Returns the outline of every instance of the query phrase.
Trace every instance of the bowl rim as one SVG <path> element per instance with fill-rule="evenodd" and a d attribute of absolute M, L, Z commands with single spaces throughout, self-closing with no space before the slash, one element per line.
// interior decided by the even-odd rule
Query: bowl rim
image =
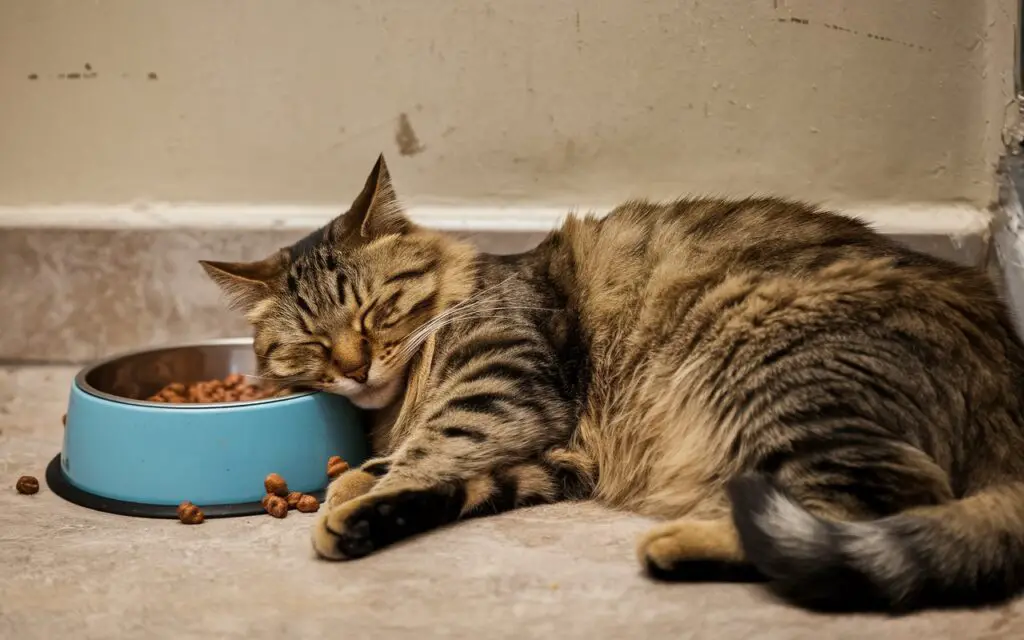
<path fill-rule="evenodd" d="M 178 404 L 155 402 L 124 397 L 101 391 L 95 388 L 87 382 L 88 375 L 98 368 L 121 359 L 146 353 L 195 347 L 252 345 L 253 337 L 236 337 L 234 338 L 221 338 L 149 347 L 118 353 L 84 367 L 74 377 L 74 385 L 83 392 L 94 397 L 120 404 L 140 406 L 150 408 L 193 411 L 211 409 L 240 408 L 258 405 L 294 401 L 321 393 L 314 390 L 302 391 L 282 397 L 242 401 L 195 404 L 186 403 Z"/>

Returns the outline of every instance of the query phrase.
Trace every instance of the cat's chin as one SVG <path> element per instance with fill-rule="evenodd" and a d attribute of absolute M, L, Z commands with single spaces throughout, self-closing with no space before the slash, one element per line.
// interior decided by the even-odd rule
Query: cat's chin
<path fill-rule="evenodd" d="M 395 401 L 401 389 L 402 378 L 397 378 L 377 386 L 360 385 L 355 383 L 339 384 L 323 387 L 324 391 L 345 397 L 358 407 L 367 410 L 376 410 L 385 408 Z"/>

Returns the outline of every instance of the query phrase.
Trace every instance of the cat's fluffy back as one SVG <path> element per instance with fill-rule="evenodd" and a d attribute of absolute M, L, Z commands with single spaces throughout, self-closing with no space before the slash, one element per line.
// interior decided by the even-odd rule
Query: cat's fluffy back
<path fill-rule="evenodd" d="M 604 217 L 571 218 L 548 242 L 552 281 L 564 289 L 591 356 L 591 385 L 577 434 L 578 442 L 599 466 L 598 498 L 655 515 L 674 516 L 693 510 L 725 508 L 723 482 L 749 466 L 756 457 L 785 443 L 758 435 L 758 424 L 771 422 L 774 412 L 789 410 L 783 401 L 751 413 L 747 398 L 781 375 L 802 376 L 801 370 L 774 371 L 772 380 L 751 374 L 771 363 L 776 353 L 811 337 L 822 340 L 816 357 L 824 362 L 833 357 L 835 344 L 860 341 L 899 353 L 970 357 L 959 368 L 920 370 L 923 361 L 872 357 L 868 365 L 881 376 L 927 384 L 929 377 L 941 376 L 940 384 L 985 402 L 1005 396 L 989 425 L 1000 432 L 1009 429 L 1018 406 L 1015 382 L 1023 369 L 1020 344 L 991 283 L 978 271 L 916 253 L 876 233 L 857 220 L 790 201 L 769 198 L 732 201 L 700 198 L 664 204 L 628 202 Z M 969 416 L 957 405 L 941 406 L 916 428 L 915 438 L 942 443 L 934 452 L 942 462 L 966 447 L 978 461 L 992 459 L 995 449 L 966 442 Z M 985 472 L 983 466 L 971 470 L 975 477 Z"/>

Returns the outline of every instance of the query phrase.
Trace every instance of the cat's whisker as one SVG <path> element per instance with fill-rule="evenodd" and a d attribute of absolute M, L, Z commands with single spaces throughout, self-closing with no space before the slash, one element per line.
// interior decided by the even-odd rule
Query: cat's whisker
<path fill-rule="evenodd" d="M 448 319 L 482 307 L 491 302 L 497 302 L 495 298 L 483 297 L 477 294 L 455 305 L 436 316 L 408 336 L 406 340 L 414 342 L 420 338 L 422 334 L 429 334 Z M 557 311 L 557 309 L 551 309 L 521 306 L 523 307 L 501 307 L 493 308 L 494 310 L 507 309 L 522 309 L 527 310 L 531 309 Z M 499 285 L 504 283 L 512 278 L 508 278 Z M 494 287 L 489 287 L 486 292 Z"/>
<path fill-rule="evenodd" d="M 443 327 L 463 319 L 475 317 L 484 310 L 480 309 L 467 307 L 462 309 L 457 313 L 448 313 L 440 315 L 429 322 L 406 338 L 400 351 L 414 351 L 432 334 Z"/>
<path fill-rule="evenodd" d="M 484 317 L 501 318 L 514 320 L 519 318 L 518 316 L 496 313 L 496 311 L 519 310 L 533 310 L 553 312 L 561 311 L 561 309 L 539 307 L 517 306 L 503 306 L 483 309 L 463 310 L 462 314 L 452 314 L 445 317 L 443 322 L 433 324 L 429 330 L 420 334 L 416 333 L 410 336 L 399 352 L 400 358 L 411 357 L 422 344 L 431 334 L 457 322 Z"/>
<path fill-rule="evenodd" d="M 419 339 L 423 335 L 431 333 L 434 329 L 448 318 L 477 308 L 487 303 L 491 299 L 476 299 L 470 298 L 465 301 L 459 303 L 437 315 L 433 318 L 406 337 L 405 341 L 414 341 Z"/>

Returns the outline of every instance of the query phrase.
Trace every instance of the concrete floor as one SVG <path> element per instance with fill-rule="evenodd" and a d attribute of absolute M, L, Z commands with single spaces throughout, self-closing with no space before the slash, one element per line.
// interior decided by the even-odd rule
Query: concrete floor
<path fill-rule="evenodd" d="M 62 638 L 298 638 L 313 637 L 426 638 L 709 638 L 725 640 L 744 638 L 1024 638 L 1024 601 L 993 610 L 930 613 L 895 619 L 878 616 L 830 617 L 806 613 L 778 603 L 759 587 L 742 585 L 658 585 L 640 575 L 633 554 L 634 540 L 648 522 L 591 505 L 555 505 L 462 524 L 353 563 L 331 564 L 313 559 L 307 533 L 314 516 L 294 513 L 281 522 L 266 516 L 212 521 L 200 526 L 108 515 L 67 504 L 44 487 L 37 496 L 18 496 L 11 487 L 22 473 L 43 477 L 45 464 L 59 450 L 62 434 L 60 419 L 73 370 L 65 368 L 0 368 L 0 635 L 1 639 Z"/>

